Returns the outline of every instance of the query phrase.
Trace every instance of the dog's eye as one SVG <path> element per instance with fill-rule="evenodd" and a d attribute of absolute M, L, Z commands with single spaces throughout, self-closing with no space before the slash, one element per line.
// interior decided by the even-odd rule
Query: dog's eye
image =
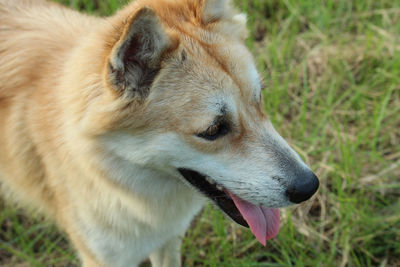
<path fill-rule="evenodd" d="M 210 141 L 214 141 L 215 140 L 219 137 L 221 137 L 225 135 L 229 132 L 229 127 L 227 123 L 216 123 L 207 128 L 207 130 L 201 133 L 197 134 L 197 136 Z"/>

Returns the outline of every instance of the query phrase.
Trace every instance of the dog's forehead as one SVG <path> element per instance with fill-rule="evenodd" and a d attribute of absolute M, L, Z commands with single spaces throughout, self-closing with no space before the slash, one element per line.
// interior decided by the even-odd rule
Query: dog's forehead
<path fill-rule="evenodd" d="M 193 56 L 193 60 L 198 63 L 194 65 L 195 71 L 200 79 L 210 79 L 212 83 L 212 87 L 220 87 L 219 89 L 229 94 L 235 93 L 234 90 L 239 90 L 237 95 L 244 101 L 249 102 L 258 102 L 261 89 L 260 82 L 260 78 L 256 68 L 251 54 L 243 43 L 223 37 L 213 39 L 213 43 L 207 43 L 189 40 L 185 49 L 188 49 L 190 54 Z M 201 77 L 203 75 L 206 77 Z"/>

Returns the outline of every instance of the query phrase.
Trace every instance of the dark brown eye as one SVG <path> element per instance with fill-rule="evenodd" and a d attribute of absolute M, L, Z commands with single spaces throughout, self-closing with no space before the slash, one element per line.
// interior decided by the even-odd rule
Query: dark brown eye
<path fill-rule="evenodd" d="M 228 124 L 224 122 L 219 122 L 221 123 L 216 123 L 208 127 L 207 130 L 201 133 L 197 134 L 198 137 L 211 141 L 213 141 L 217 139 L 219 137 L 221 137 L 225 135 L 229 132 L 229 126 Z"/>

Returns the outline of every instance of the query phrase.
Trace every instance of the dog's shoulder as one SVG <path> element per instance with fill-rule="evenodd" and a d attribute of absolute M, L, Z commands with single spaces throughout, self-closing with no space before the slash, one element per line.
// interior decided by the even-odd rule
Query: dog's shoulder
<path fill-rule="evenodd" d="M 99 19 L 95 17 L 88 16 L 67 8 L 55 3 L 39 0 L 0 0 L 0 97 L 9 97 L 15 95 L 22 88 L 27 88 L 27 84 L 34 84 L 34 79 L 42 77 L 49 67 L 52 72 L 60 67 L 54 66 L 53 62 L 62 62 L 61 58 L 79 42 L 80 38 L 90 31 Z"/>

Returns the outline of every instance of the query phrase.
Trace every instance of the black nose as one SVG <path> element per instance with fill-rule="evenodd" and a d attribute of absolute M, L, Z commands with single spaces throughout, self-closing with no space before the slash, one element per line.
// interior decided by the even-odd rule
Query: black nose
<path fill-rule="evenodd" d="M 286 191 L 286 195 L 291 202 L 296 203 L 300 203 L 304 201 L 309 199 L 317 190 L 319 186 L 319 181 L 316 175 L 312 172 L 308 170 L 307 171 L 295 178 L 293 182 Z"/>

